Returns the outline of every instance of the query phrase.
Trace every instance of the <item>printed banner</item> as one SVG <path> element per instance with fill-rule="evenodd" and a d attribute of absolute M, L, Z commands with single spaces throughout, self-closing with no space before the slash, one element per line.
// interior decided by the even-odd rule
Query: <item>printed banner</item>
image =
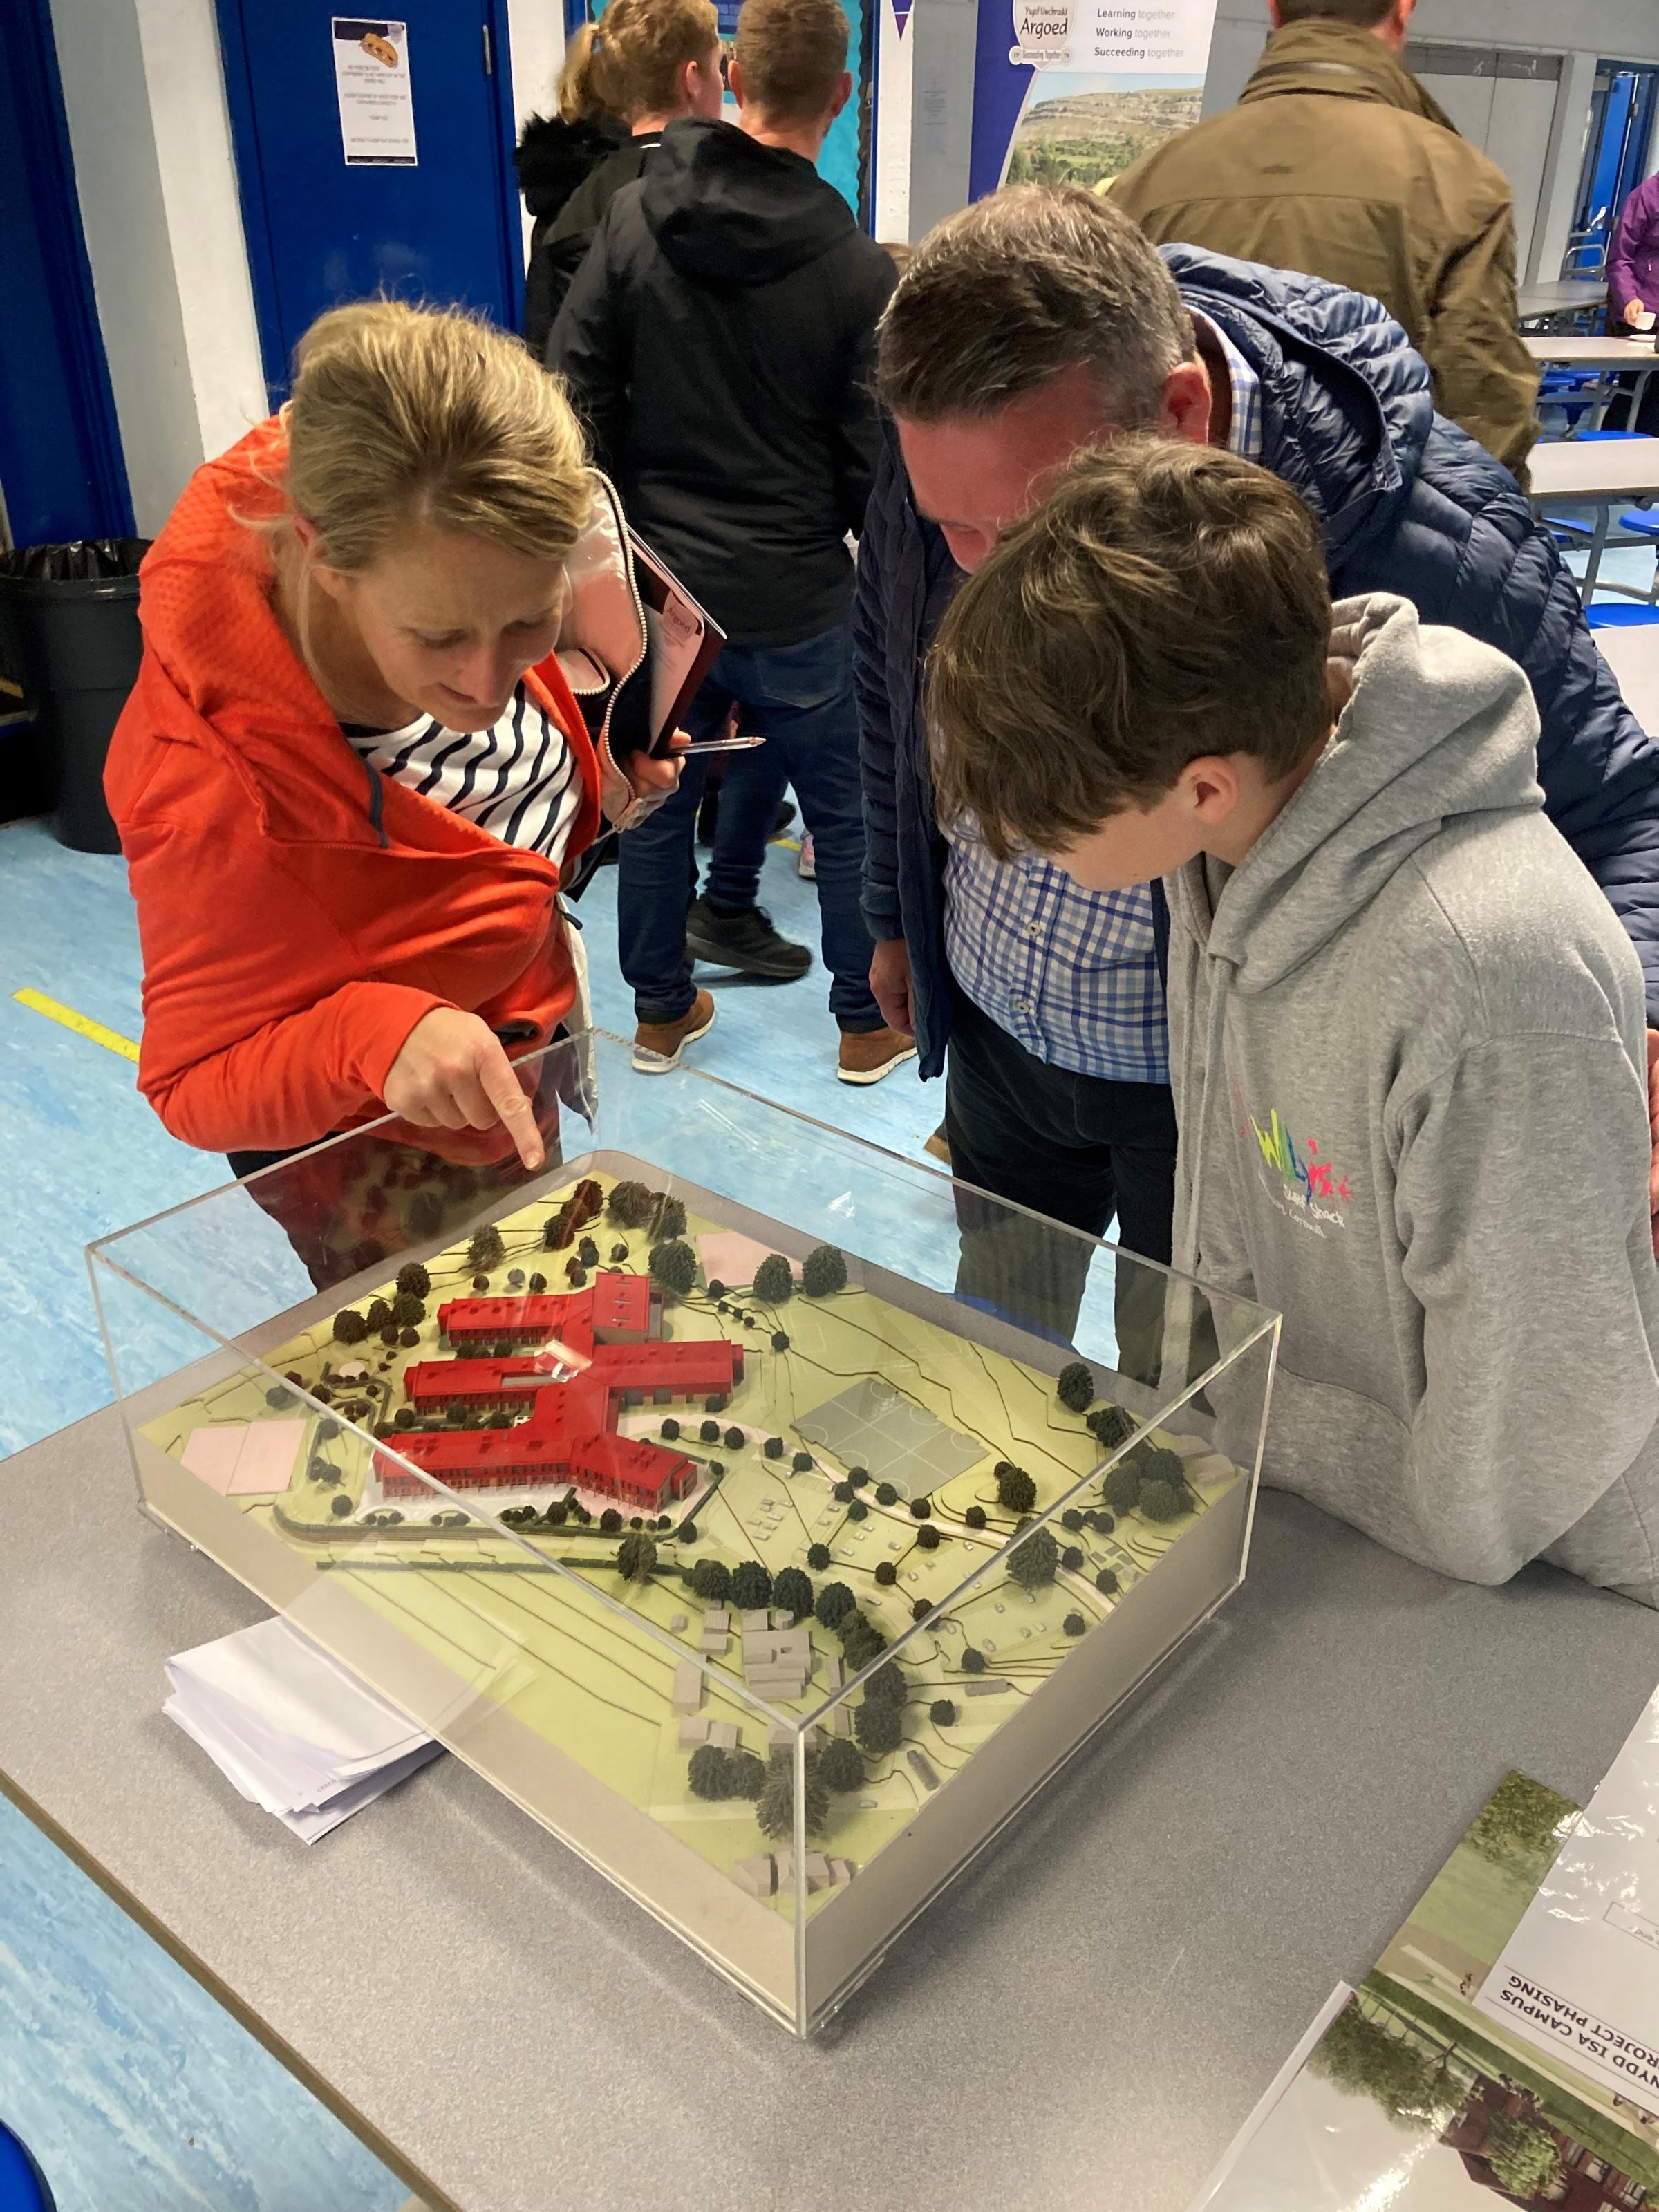
<path fill-rule="evenodd" d="M 1076 183 L 1094 187 L 1111 180 L 1146 151 L 1199 120 L 1217 0 L 981 0 L 975 63 L 972 146 L 968 198 L 976 198 L 1007 182 Z"/>

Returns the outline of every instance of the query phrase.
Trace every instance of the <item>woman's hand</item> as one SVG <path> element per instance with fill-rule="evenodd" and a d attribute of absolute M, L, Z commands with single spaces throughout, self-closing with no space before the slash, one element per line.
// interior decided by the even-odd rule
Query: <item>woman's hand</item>
<path fill-rule="evenodd" d="M 426 1014 L 413 1028 L 387 1074 L 382 1097 L 391 1112 L 416 1127 L 488 1129 L 499 1125 L 507 1133 L 526 1170 L 534 1172 L 544 1164 L 544 1150 L 532 1108 L 499 1040 L 479 1017 L 452 1007 L 439 1007 Z"/>
<path fill-rule="evenodd" d="M 659 794 L 665 797 L 678 787 L 682 766 L 677 750 L 690 741 L 682 733 L 677 733 L 673 744 L 675 750 L 661 758 L 640 750 L 627 757 L 623 769 L 637 797 Z"/>
<path fill-rule="evenodd" d="M 1623 312 L 1623 319 L 1629 326 L 1636 327 L 1640 319 L 1647 311 L 1644 301 L 1638 298 L 1628 301 Z"/>
<path fill-rule="evenodd" d="M 691 740 L 681 731 L 671 740 L 671 751 L 661 757 L 640 750 L 623 757 L 617 769 L 628 789 L 626 801 L 620 805 L 606 805 L 607 817 L 623 829 L 635 827 L 654 813 L 678 787 L 683 766 L 678 755 Z"/>

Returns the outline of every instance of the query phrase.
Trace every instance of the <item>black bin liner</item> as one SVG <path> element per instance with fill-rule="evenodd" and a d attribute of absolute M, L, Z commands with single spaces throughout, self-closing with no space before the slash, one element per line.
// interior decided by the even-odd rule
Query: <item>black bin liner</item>
<path fill-rule="evenodd" d="M 29 546 L 0 553 L 0 672 L 21 689 L 32 724 L 22 732 L 0 732 L 0 775 L 12 788 L 0 790 L 0 819 L 39 805 L 30 780 L 53 811 L 55 835 L 75 850 L 113 854 L 120 846 L 103 799 L 102 776 L 108 740 L 137 675 L 143 646 L 137 617 L 137 569 L 149 540 L 110 538 Z M 0 694 L 0 708 L 17 702 Z"/>

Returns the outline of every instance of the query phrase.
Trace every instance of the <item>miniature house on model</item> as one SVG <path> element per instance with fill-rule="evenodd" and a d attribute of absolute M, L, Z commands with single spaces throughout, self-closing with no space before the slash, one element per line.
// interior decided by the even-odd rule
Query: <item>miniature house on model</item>
<path fill-rule="evenodd" d="M 618 1434 L 618 1415 L 630 1407 L 729 1395 L 744 1377 L 744 1348 L 724 1340 L 662 1343 L 660 1297 L 645 1279 L 606 1273 L 589 1288 L 569 1296 L 455 1301 L 441 1308 L 440 1322 L 452 1342 L 558 1341 L 591 1361 L 574 1378 L 550 1354 L 420 1362 L 408 1368 L 404 1379 L 410 1402 L 422 1412 L 481 1407 L 514 1412 L 531 1405 L 530 1418 L 507 1430 L 413 1434 L 399 1440 L 406 1461 L 454 1490 L 487 1490 L 535 1486 L 562 1480 L 654 1517 L 690 1493 L 696 1480 L 696 1464 L 681 1451 Z M 384 1497 L 428 1495 L 419 1477 L 384 1451 L 375 1461 Z"/>

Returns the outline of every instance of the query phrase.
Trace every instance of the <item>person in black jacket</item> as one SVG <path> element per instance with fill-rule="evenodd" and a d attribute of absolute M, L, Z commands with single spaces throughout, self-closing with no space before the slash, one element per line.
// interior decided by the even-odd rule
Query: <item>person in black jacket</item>
<path fill-rule="evenodd" d="M 538 255 L 569 199 L 598 165 L 627 143 L 627 125 L 599 106 L 592 83 L 591 27 L 584 27 L 570 41 L 558 82 L 556 112 L 553 117 L 530 116 L 520 137 L 514 158 L 518 182 L 532 223 L 522 336 L 538 358 L 543 355 L 556 302 L 550 301 L 538 267 Z"/>
<path fill-rule="evenodd" d="M 859 906 L 863 834 L 848 618 L 852 570 L 846 539 L 860 530 L 879 447 L 869 382 L 874 326 L 894 283 L 893 263 L 812 166 L 829 127 L 849 95 L 847 19 L 836 0 L 744 0 L 731 76 L 743 125 L 694 120 L 672 125 L 642 180 L 617 195 L 553 329 L 547 363 L 566 375 L 634 526 L 718 621 L 729 640 L 686 723 L 695 739 L 722 728 L 733 704 L 787 769 L 815 846 L 823 956 L 841 1038 L 837 1073 L 847 1083 L 872 1083 L 914 1054 L 913 1042 L 886 1027 L 868 983 L 871 947 Z M 621 966 L 636 996 L 635 1066 L 659 1071 L 714 1022 L 713 996 L 694 988 L 687 945 L 701 957 L 752 969 L 772 933 L 747 887 L 743 905 L 720 878 L 687 911 L 696 878 L 693 834 L 705 759 L 693 756 L 673 798 L 622 844 L 618 893 Z M 741 764 L 763 756 L 735 754 L 721 795 L 722 822 L 745 786 Z"/>
<path fill-rule="evenodd" d="M 621 118 L 611 137 L 534 238 L 527 274 L 523 337 L 532 351 L 544 357 L 553 322 L 615 193 L 640 177 L 670 123 L 683 117 L 719 118 L 723 99 L 721 51 L 716 12 L 710 0 L 611 0 L 600 25 L 585 24 L 573 36 L 560 80 L 560 110 Z"/>

